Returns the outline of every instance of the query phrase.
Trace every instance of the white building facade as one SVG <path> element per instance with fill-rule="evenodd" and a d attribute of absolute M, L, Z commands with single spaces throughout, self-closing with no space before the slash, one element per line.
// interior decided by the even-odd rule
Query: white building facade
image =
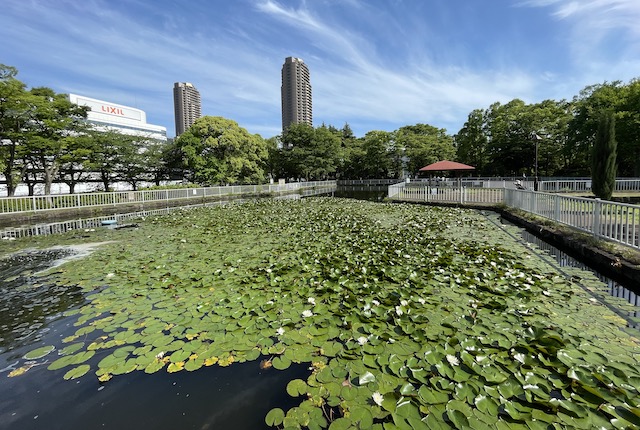
<path fill-rule="evenodd" d="M 118 131 L 124 134 L 138 136 L 163 142 L 167 142 L 167 132 L 166 127 L 146 123 L 146 113 L 142 110 L 109 102 L 73 94 L 69 94 L 69 99 L 71 102 L 81 106 L 88 106 L 90 109 L 87 116 L 87 122 L 96 126 L 98 129 Z"/>

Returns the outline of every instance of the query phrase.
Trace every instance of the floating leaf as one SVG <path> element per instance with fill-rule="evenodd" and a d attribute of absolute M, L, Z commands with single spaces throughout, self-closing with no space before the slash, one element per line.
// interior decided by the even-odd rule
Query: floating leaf
<path fill-rule="evenodd" d="M 306 394 L 308 389 L 307 385 L 304 380 L 298 379 L 294 379 L 288 383 L 286 388 L 287 392 L 290 396 L 295 397 Z"/>
<path fill-rule="evenodd" d="M 269 411 L 265 418 L 265 421 L 267 425 L 272 426 L 277 426 L 281 425 L 284 419 L 285 415 L 284 411 L 282 409 L 278 408 L 274 408 Z"/>
<path fill-rule="evenodd" d="M 35 360 L 43 357 L 55 350 L 55 346 L 44 346 L 31 351 L 30 351 L 23 356 L 24 359 L 29 360 Z"/>
<path fill-rule="evenodd" d="M 169 373 L 174 373 L 183 370 L 184 366 L 184 362 L 182 362 L 172 363 L 174 362 L 170 363 L 167 369 L 168 374 Z"/>
<path fill-rule="evenodd" d="M 154 373 L 160 370 L 164 367 L 165 363 L 163 361 L 159 360 L 155 360 L 145 367 L 145 373 Z"/>
<path fill-rule="evenodd" d="M 374 382 L 376 378 L 375 377 L 371 372 L 367 372 L 360 376 L 359 375 L 358 384 L 359 385 L 364 385 L 371 382 Z"/>
<path fill-rule="evenodd" d="M 288 368 L 291 364 L 291 360 L 286 357 L 282 356 L 278 356 L 280 357 L 275 357 L 272 361 L 273 367 L 276 369 L 280 370 L 284 370 Z"/>
<path fill-rule="evenodd" d="M 8 373 L 10 374 L 6 375 L 9 377 L 14 377 L 23 375 L 25 373 L 33 367 L 29 365 L 25 365 L 15 369 Z"/>
<path fill-rule="evenodd" d="M 84 364 L 77 367 L 66 372 L 64 376 L 62 377 L 66 380 L 69 380 L 78 378 L 86 374 L 90 369 L 90 365 L 86 364 Z"/>

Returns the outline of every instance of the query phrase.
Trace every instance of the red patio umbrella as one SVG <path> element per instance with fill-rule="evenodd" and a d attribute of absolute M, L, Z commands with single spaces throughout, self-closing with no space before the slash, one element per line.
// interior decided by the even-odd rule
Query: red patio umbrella
<path fill-rule="evenodd" d="M 419 169 L 419 172 L 425 172 L 448 171 L 464 171 L 475 170 L 475 167 L 460 163 L 447 160 L 442 160 Z M 460 178 L 458 176 L 458 187 L 461 188 Z M 431 175 L 429 178 L 429 186 L 431 186 Z"/>
<path fill-rule="evenodd" d="M 454 171 L 475 170 L 475 167 L 460 163 L 446 160 L 442 160 L 419 169 L 419 171 L 423 172 L 442 171 Z"/>

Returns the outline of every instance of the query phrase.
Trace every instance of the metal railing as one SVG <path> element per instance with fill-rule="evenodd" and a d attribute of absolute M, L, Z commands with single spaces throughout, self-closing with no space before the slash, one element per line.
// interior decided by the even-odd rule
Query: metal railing
<path fill-rule="evenodd" d="M 420 184 L 438 187 L 447 187 L 488 188 L 516 189 L 520 187 L 534 191 L 535 183 L 531 178 L 464 178 L 459 179 L 449 178 L 442 179 L 434 178 L 428 179 L 422 178 L 410 180 L 412 184 Z M 538 191 L 562 193 L 563 192 L 590 192 L 592 180 L 587 178 L 573 179 L 562 178 L 558 179 L 553 178 L 538 181 Z M 616 179 L 614 192 L 636 192 L 640 193 L 640 179 L 633 179 Z"/>
<path fill-rule="evenodd" d="M 194 188 L 170 189 L 106 192 L 79 194 L 34 196 L 22 197 L 6 197 L 0 198 L 0 214 L 7 213 L 32 212 L 50 211 L 88 207 L 122 205 L 164 201 L 187 200 L 205 200 L 209 198 L 236 195 L 255 195 L 269 193 L 279 193 L 319 187 L 331 187 L 336 186 L 336 181 L 318 181 L 314 182 L 296 182 L 281 184 L 247 185 Z"/>
<path fill-rule="evenodd" d="M 475 204 L 498 204 L 504 201 L 504 188 L 471 188 L 463 187 L 459 188 L 449 187 L 433 187 L 420 183 L 409 183 L 403 182 L 389 187 L 388 192 L 388 197 L 394 199 L 405 201 L 416 201 L 446 203 Z"/>
<path fill-rule="evenodd" d="M 337 181 L 337 186 L 366 186 L 391 185 L 398 182 L 398 179 L 372 179 L 350 180 L 346 180 L 342 179 Z"/>
<path fill-rule="evenodd" d="M 540 181 L 538 190 L 545 192 L 591 192 L 592 182 L 589 178 L 589 180 L 562 180 Z M 640 192 L 640 179 L 616 179 L 614 191 L 617 192 Z"/>
<path fill-rule="evenodd" d="M 513 207 L 592 234 L 597 238 L 607 239 L 636 248 L 640 248 L 640 206 L 588 198 L 564 196 L 555 194 L 518 190 L 505 190 L 505 205 Z"/>
<path fill-rule="evenodd" d="M 442 203 L 477 204 L 504 204 L 589 233 L 598 238 L 611 240 L 635 248 L 640 248 L 640 205 L 627 204 L 588 198 L 567 196 L 555 193 L 534 192 L 530 190 L 471 188 L 442 188 L 432 187 L 419 183 L 407 183 L 403 182 L 388 187 L 388 195 L 390 199 L 402 201 Z"/>

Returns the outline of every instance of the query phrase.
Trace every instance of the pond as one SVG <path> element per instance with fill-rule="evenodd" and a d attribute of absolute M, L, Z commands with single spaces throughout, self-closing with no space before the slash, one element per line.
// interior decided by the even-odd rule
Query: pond
<path fill-rule="evenodd" d="M 92 254 L 39 274 L 42 254 L 31 253 L 2 261 L 3 310 L 14 314 L 2 321 L 0 365 L 0 428 L 253 428 L 269 428 L 266 422 L 297 428 L 346 428 L 379 428 L 393 421 L 400 429 L 427 425 L 432 428 L 492 428 L 507 423 L 514 428 L 524 428 L 536 420 L 568 427 L 632 425 L 640 378 L 634 365 L 640 353 L 634 338 L 622 331 L 626 322 L 584 290 L 603 284 L 588 272 L 572 273 L 569 280 L 534 250 L 498 229 L 478 211 L 385 204 L 326 198 L 301 201 L 259 202 L 178 212 L 141 221 L 139 229 L 99 230 L 38 238 L 37 247 L 103 242 Z M 69 248 L 58 248 L 45 258 L 56 261 L 68 256 Z"/>
<path fill-rule="evenodd" d="M 151 376 L 140 372 L 103 384 L 93 377 L 71 382 L 64 381 L 59 373 L 45 370 L 49 362 L 45 359 L 24 360 L 23 355 L 39 344 L 53 345 L 78 330 L 73 326 L 74 318 L 64 316 L 64 312 L 77 308 L 87 301 L 81 287 L 60 285 L 36 274 L 54 265 L 62 264 L 84 253 L 85 247 L 66 247 L 43 252 L 31 250 L 0 260 L 0 333 L 0 429 L 37 429 L 148 428 L 165 429 L 266 428 L 264 417 L 271 408 L 284 405 L 294 406 L 296 402 L 285 392 L 286 384 L 292 379 L 306 377 L 309 373 L 306 365 L 293 366 L 285 371 L 263 369 L 256 363 L 240 363 L 231 368 L 213 367 L 203 368 L 200 372 L 160 373 Z M 6 378 L 9 373 L 21 367 L 28 368 L 28 375 Z"/>

